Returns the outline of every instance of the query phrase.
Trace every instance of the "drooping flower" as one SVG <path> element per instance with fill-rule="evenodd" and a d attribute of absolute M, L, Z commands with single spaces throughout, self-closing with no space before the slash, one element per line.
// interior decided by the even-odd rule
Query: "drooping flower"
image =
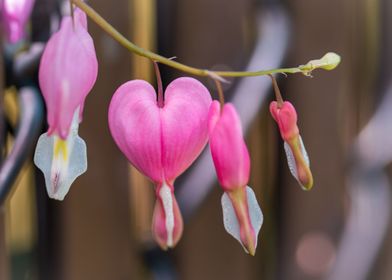
<path fill-rule="evenodd" d="M 304 146 L 297 124 L 297 114 L 295 108 L 290 102 L 286 101 L 280 104 L 279 102 L 273 101 L 270 105 L 270 111 L 274 119 L 278 124 L 281 136 L 284 141 L 284 147 L 286 154 L 289 167 L 291 173 L 296 179 L 304 190 L 310 190 L 313 185 L 313 177 L 309 167 L 310 163 L 309 158 Z"/>
<path fill-rule="evenodd" d="M 2 0 L 1 8 L 2 20 L 2 25 L 7 37 L 7 40 L 12 43 L 16 43 L 24 37 L 26 23 L 30 16 L 35 0 Z"/>
<path fill-rule="evenodd" d="M 171 82 L 165 91 L 164 100 L 160 94 L 158 100 L 154 89 L 150 84 L 142 80 L 129 81 L 118 88 L 112 98 L 109 109 L 109 125 L 111 133 L 117 145 L 131 163 L 142 173 L 155 183 L 157 200 L 155 205 L 152 228 L 157 243 L 164 249 L 174 247 L 181 237 L 183 226 L 182 218 L 174 194 L 174 180 L 187 169 L 200 153 L 206 144 L 208 136 L 208 128 L 207 119 L 211 98 L 207 89 L 198 81 L 192 78 L 180 78 Z"/>
<path fill-rule="evenodd" d="M 229 103 L 224 105 L 222 110 L 218 101 L 214 101 L 211 106 L 209 113 L 209 140 L 210 148 L 218 179 L 222 187 L 225 192 L 222 197 L 222 204 L 224 224 L 226 231 L 239 241 L 242 245 L 247 253 L 254 255 L 257 245 L 257 237 L 263 222 L 263 216 L 253 191 L 247 184 L 249 180 L 250 166 L 250 160 L 248 151 L 243 138 L 241 125 L 239 117 L 233 105 Z"/>
<path fill-rule="evenodd" d="M 87 170 L 87 156 L 85 143 L 78 135 L 78 126 L 82 119 L 85 98 L 92 88 L 97 78 L 98 65 L 93 41 L 87 30 L 87 21 L 86 14 L 77 8 L 74 13 L 74 20 L 69 16 L 65 16 L 62 20 L 60 29 L 49 39 L 42 56 L 39 71 L 39 83 L 46 104 L 47 112 L 48 131 L 39 138 L 34 159 L 35 164 L 44 174 L 48 193 L 51 198 L 63 200 L 74 180 Z"/>

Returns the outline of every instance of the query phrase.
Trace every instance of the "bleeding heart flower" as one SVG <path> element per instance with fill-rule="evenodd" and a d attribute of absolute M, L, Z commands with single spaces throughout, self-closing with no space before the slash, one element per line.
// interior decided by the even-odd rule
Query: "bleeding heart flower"
<path fill-rule="evenodd" d="M 2 0 L 2 5 L 1 10 L 3 27 L 7 36 L 8 41 L 12 43 L 16 43 L 24 37 L 26 23 L 30 16 L 35 0 Z"/>
<path fill-rule="evenodd" d="M 289 102 L 285 101 L 280 106 L 278 102 L 274 101 L 270 105 L 270 111 L 273 117 L 278 124 L 281 136 L 284 141 L 284 146 L 290 171 L 304 190 L 310 190 L 313 185 L 313 178 L 309 166 L 310 162 L 297 126 L 297 114 L 293 105 Z"/>
<path fill-rule="evenodd" d="M 87 21 L 86 14 L 77 8 L 74 13 L 74 23 L 69 15 L 62 19 L 60 30 L 50 38 L 43 53 L 39 70 L 39 83 L 47 107 L 47 119 L 49 126 L 48 132 L 43 134 L 38 141 L 34 161 L 44 174 L 48 193 L 51 198 L 63 200 L 74 180 L 87 170 L 87 156 L 85 143 L 78 135 L 78 126 L 81 121 L 86 96 L 91 90 L 97 78 L 98 65 L 93 41 L 87 30 Z"/>
<path fill-rule="evenodd" d="M 250 166 L 250 160 L 247 148 L 243 138 L 241 124 L 237 112 L 232 104 L 226 104 L 221 111 L 220 102 L 214 101 L 211 106 L 209 114 L 209 138 L 210 148 L 218 179 L 222 187 L 225 192 L 222 197 L 222 205 L 225 230 L 239 241 L 242 245 L 247 253 L 254 255 L 257 245 L 257 237 L 263 222 L 263 217 L 262 212 L 258 204 L 253 190 L 247 185 L 249 180 Z"/>
<path fill-rule="evenodd" d="M 131 163 L 142 173 L 153 181 L 156 185 L 156 191 L 157 201 L 155 206 L 152 229 L 156 240 L 163 249 L 174 247 L 181 237 L 183 226 L 182 218 L 174 194 L 174 180 L 188 168 L 201 152 L 207 142 L 208 134 L 207 116 L 211 100 L 208 90 L 198 81 L 192 78 L 179 78 L 170 83 L 165 92 L 164 100 L 156 95 L 154 88 L 147 82 L 140 80 L 129 81 L 118 88 L 111 101 L 109 109 L 109 125 L 111 133 L 117 145 Z"/>

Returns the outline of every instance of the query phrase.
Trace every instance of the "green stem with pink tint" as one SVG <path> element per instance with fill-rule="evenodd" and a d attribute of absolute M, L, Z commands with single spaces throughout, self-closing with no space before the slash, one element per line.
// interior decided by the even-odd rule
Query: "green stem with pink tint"
<path fill-rule="evenodd" d="M 119 32 L 98 13 L 82 0 L 70 0 L 73 4 L 85 12 L 90 19 L 92 20 L 114 39 L 131 52 L 143 57 L 145 57 L 153 61 L 161 63 L 186 73 L 198 76 L 210 77 L 215 80 L 225 81 L 222 77 L 244 77 L 259 76 L 279 73 L 288 74 L 301 73 L 307 76 L 310 76 L 312 71 L 318 68 L 329 70 L 334 69 L 340 62 L 340 56 L 334 53 L 327 53 L 323 58 L 309 61 L 307 64 L 296 67 L 288 68 L 281 68 L 256 71 L 215 71 L 193 67 L 170 59 L 140 47 L 130 41 Z"/>

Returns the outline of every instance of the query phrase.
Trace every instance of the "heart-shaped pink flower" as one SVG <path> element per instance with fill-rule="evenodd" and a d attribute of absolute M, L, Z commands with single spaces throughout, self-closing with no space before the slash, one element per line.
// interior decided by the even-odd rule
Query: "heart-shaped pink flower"
<path fill-rule="evenodd" d="M 131 163 L 142 173 L 153 181 L 156 185 L 157 203 L 154 211 L 153 230 L 156 240 L 162 248 L 173 247 L 178 241 L 182 232 L 182 219 L 173 193 L 174 189 L 173 185 L 176 178 L 188 168 L 201 152 L 205 146 L 208 139 L 208 125 L 207 121 L 209 108 L 211 101 L 210 93 L 200 82 L 192 78 L 179 78 L 170 83 L 165 92 L 163 106 L 158 105 L 157 96 L 153 87 L 148 83 L 142 80 L 129 81 L 118 88 L 111 101 L 109 109 L 109 125 L 111 133 L 117 145 Z"/>

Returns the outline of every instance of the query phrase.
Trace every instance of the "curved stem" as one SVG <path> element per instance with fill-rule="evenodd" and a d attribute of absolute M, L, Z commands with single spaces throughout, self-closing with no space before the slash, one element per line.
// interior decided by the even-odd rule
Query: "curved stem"
<path fill-rule="evenodd" d="M 164 101 L 163 90 L 162 81 L 158 64 L 157 62 L 153 61 L 154 68 L 156 76 L 157 82 L 157 90 L 158 94 L 157 99 L 158 106 L 159 108 L 163 108 L 164 106 Z"/>
<path fill-rule="evenodd" d="M 219 98 L 219 102 L 220 102 L 221 109 L 223 109 L 225 101 L 224 95 L 221 83 L 219 80 L 215 79 L 213 79 L 215 83 Z"/>
<path fill-rule="evenodd" d="M 285 68 L 274 69 L 248 72 L 236 71 L 214 71 L 192 67 L 169 59 L 160 55 L 140 47 L 131 42 L 120 33 L 100 15 L 92 8 L 81 0 L 71 0 L 74 4 L 86 13 L 89 18 L 90 18 L 114 39 L 130 51 L 136 54 L 179 70 L 186 73 L 199 76 L 209 76 L 216 80 L 213 76 L 224 77 L 243 77 L 258 76 L 279 73 L 286 73 L 290 74 L 302 72 L 301 67 Z"/>
<path fill-rule="evenodd" d="M 283 103 L 284 102 L 279 88 L 276 80 L 274 76 L 270 74 L 269 75 L 272 81 L 274 90 L 277 103 L 277 107 L 280 108 L 282 107 Z"/>

